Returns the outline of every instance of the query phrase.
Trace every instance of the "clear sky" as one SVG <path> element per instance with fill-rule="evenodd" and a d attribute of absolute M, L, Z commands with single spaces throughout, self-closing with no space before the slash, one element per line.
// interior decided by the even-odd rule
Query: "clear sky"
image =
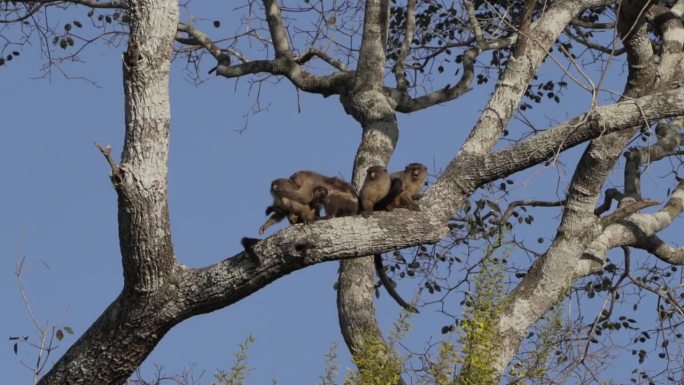
<path fill-rule="evenodd" d="M 72 328 L 77 336 L 67 336 L 49 360 L 54 361 L 82 334 L 117 295 L 122 287 L 122 270 L 117 236 L 116 196 L 108 178 L 109 168 L 93 142 L 112 145 L 116 160 L 120 154 L 124 128 L 121 54 L 124 48 L 92 47 L 81 56 L 85 63 L 64 63 L 63 68 L 71 75 L 85 77 L 98 85 L 76 79 L 67 80 L 56 70 L 49 79 L 35 79 L 42 65 L 38 46 L 24 46 L 20 57 L 0 70 L 0 104 L 3 110 L 0 134 L 0 170 L 3 198 L 0 202 L 0 284 L 3 336 L 36 336 L 19 293 L 14 271 L 19 256 L 26 256 L 24 282 L 30 305 L 39 321 Z M 336 96 L 328 98 L 296 92 L 286 81 L 263 85 L 260 104 L 268 110 L 247 119 L 243 118 L 255 102 L 255 92 L 249 94 L 248 81 L 212 78 L 197 88 L 185 78 L 182 61 L 173 64 L 171 88 L 172 130 L 169 170 L 170 211 L 175 250 L 180 262 L 194 268 L 213 264 L 242 250 L 238 240 L 244 236 L 258 236 L 257 229 L 265 221 L 264 208 L 270 204 L 269 181 L 301 169 L 311 169 L 348 179 L 362 130 L 343 110 Z M 249 383 L 264 384 L 275 378 L 282 384 L 313 384 L 323 372 L 324 355 L 335 343 L 343 373 L 350 361 L 339 331 L 333 286 L 336 281 L 338 262 L 316 265 L 285 277 L 229 308 L 192 318 L 173 328 L 144 363 L 143 372 L 150 377 L 153 363 L 164 366 L 167 373 L 176 373 L 193 365 L 208 383 L 216 369 L 229 369 L 239 344 L 250 334 L 257 339 L 249 351 L 249 364 L 253 369 Z M 424 162 L 433 174 L 445 167 L 458 149 L 486 102 L 494 80 L 454 102 L 399 118 L 401 132 L 398 147 L 390 163 L 390 170 L 401 170 L 407 162 Z M 553 198 L 562 193 L 575 166 L 574 156 L 564 156 L 565 167 L 539 168 L 520 174 L 511 198 Z M 586 94 L 571 93 L 560 105 L 548 102 L 530 114 L 544 128 L 582 112 L 590 102 Z M 8 341 L 0 350 L 0 370 L 6 384 L 29 384 L 31 373 L 19 364 L 19 359 L 33 365 L 36 353 L 22 345 L 16 357 Z M 416 351 L 424 348 L 427 335 L 437 335 L 446 320 L 438 316 L 439 306 L 432 306 L 413 317 L 414 330 L 407 340 Z M 386 330 L 399 313 L 399 308 L 383 291 L 377 305 L 382 326 Z M 558 210 L 534 216 L 539 219 L 528 235 L 536 238 L 543 227 L 556 222 Z M 399 281 L 399 291 L 408 299 L 418 291 L 418 281 Z M 612 89 L 622 90 L 622 81 L 613 79 Z M 205 62 L 204 74 L 215 63 Z M 670 231 L 682 231 L 681 224 Z M 247 123 L 246 131 L 236 132 Z"/>

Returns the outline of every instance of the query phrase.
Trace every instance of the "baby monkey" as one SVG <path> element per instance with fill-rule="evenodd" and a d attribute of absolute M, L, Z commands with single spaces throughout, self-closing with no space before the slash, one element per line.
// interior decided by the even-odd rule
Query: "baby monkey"
<path fill-rule="evenodd" d="M 344 216 L 356 215 L 358 211 L 358 199 L 353 189 L 347 190 L 342 190 L 334 189 L 330 191 L 323 186 L 316 186 L 313 191 L 313 197 L 312 204 L 320 210 L 320 207 L 324 207 L 326 215 L 319 219 L 327 219 Z"/>
<path fill-rule="evenodd" d="M 271 214 L 267 220 L 259 229 L 259 233 L 263 234 L 267 228 L 287 217 L 290 224 L 301 223 L 309 224 L 317 218 L 318 214 L 317 209 L 318 205 L 314 205 L 311 201 L 307 204 L 301 203 L 286 197 L 286 193 L 297 189 L 291 179 L 281 178 L 273 181 L 271 185 L 271 194 L 273 197 L 273 204 L 266 209 L 266 215 Z"/>

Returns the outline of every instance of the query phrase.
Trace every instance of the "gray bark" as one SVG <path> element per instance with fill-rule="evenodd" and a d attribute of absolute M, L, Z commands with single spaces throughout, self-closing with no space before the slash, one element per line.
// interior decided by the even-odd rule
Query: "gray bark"
<path fill-rule="evenodd" d="M 201 270 L 177 265 L 172 245 L 167 202 L 167 165 L 169 130 L 168 75 L 172 43 L 179 31 L 187 34 L 213 54 L 221 53 L 207 37 L 189 25 L 179 24 L 177 3 L 161 0 L 137 0 L 127 6 L 131 22 L 131 34 L 124 64 L 126 107 L 126 133 L 120 166 L 113 163 L 112 179 L 118 195 L 120 240 L 125 285 L 118 297 L 40 382 L 44 384 L 122 384 L 170 328 L 187 318 L 224 307 L 242 299 L 289 273 L 323 261 L 342 260 L 338 296 L 340 323 L 345 340 L 353 353 L 361 337 L 380 337 L 373 302 L 373 262 L 367 255 L 439 241 L 448 233 L 448 222 L 453 213 L 478 187 L 549 159 L 567 148 L 597 137 L 585 152 L 573 178 L 559 231 L 549 250 L 537 260 L 524 280 L 506 299 L 498 321 L 498 348 L 493 357 L 496 379 L 501 376 L 530 327 L 558 300 L 578 276 L 596 271 L 609 248 L 627 245 L 642 248 L 671 263 L 683 263 L 682 250 L 667 245 L 655 235 L 682 211 L 682 185 L 663 209 L 653 214 L 634 214 L 604 227 L 593 211 L 606 177 L 641 122 L 684 115 L 684 89 L 670 89 L 684 70 L 682 54 L 683 30 L 680 17 L 657 17 L 672 11 L 638 0 L 622 2 L 618 26 L 628 58 L 629 75 L 622 103 L 594 108 L 590 112 L 501 151 L 492 153 L 528 85 L 556 39 L 584 8 L 610 3 L 597 0 L 551 2 L 536 21 L 525 24 L 522 37 L 486 108 L 461 150 L 421 201 L 421 212 L 378 213 L 369 218 L 357 217 L 338 218 L 309 225 L 294 225 L 254 245 L 258 262 L 244 252 Z M 415 97 L 409 96 L 399 74 L 397 90 L 383 86 L 387 9 L 385 0 L 368 0 L 364 22 L 364 36 L 356 71 L 332 61 L 338 71 L 321 77 L 307 72 L 301 66 L 319 53 L 312 51 L 294 56 L 276 1 L 264 0 L 266 18 L 275 50 L 275 59 L 218 66 L 217 73 L 228 78 L 263 72 L 286 77 L 301 90 L 327 95 L 338 94 L 345 109 L 364 129 L 354 165 L 354 182 L 358 189 L 369 165 L 387 164 L 398 139 L 397 111 L 414 111 L 458 97 L 471 85 L 474 59 L 487 45 L 480 30 L 476 47 L 464 54 L 464 74 L 457 86 Z M 663 34 L 663 47 L 656 56 L 647 33 L 646 22 L 651 22 Z M 594 256 L 590 262 L 582 258 L 586 253 Z"/>

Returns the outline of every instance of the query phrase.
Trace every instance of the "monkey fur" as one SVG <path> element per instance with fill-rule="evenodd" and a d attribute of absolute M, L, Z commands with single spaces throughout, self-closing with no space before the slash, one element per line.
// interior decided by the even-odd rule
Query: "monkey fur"
<path fill-rule="evenodd" d="M 394 208 L 405 208 L 418 211 L 419 207 L 415 200 L 419 199 L 421 190 L 426 183 L 427 175 L 427 167 L 420 163 L 411 163 L 406 166 L 404 171 L 392 173 L 390 176 L 391 180 L 391 187 L 389 193 L 375 205 L 374 210 L 386 210 L 390 211 Z"/>
<path fill-rule="evenodd" d="M 274 200 L 272 205 L 266 209 L 266 213 L 271 215 L 267 220 L 259 229 L 259 233 L 263 234 L 268 227 L 283 220 L 286 216 L 291 224 L 300 223 L 310 224 L 317 218 L 317 212 L 316 207 L 310 204 L 304 204 L 288 198 L 284 196 L 286 193 L 297 189 L 291 179 L 280 178 L 275 180 L 271 184 L 271 194 Z"/>
<path fill-rule="evenodd" d="M 390 192 L 391 178 L 384 166 L 377 165 L 368 167 L 364 183 L 359 194 L 359 200 L 361 213 L 365 218 L 372 214 L 375 204 L 382 200 Z"/>

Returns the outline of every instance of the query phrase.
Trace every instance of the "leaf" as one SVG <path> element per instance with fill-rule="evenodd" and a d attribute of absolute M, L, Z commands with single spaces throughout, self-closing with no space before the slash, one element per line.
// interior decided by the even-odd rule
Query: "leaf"
<path fill-rule="evenodd" d="M 501 209 L 498 204 L 495 203 L 495 202 L 488 200 L 487 199 L 486 203 L 489 208 L 493 211 L 499 214 L 501 213 Z"/>
<path fill-rule="evenodd" d="M 59 342 L 60 341 L 64 338 L 64 335 L 61 329 L 57 329 L 56 334 L 55 332 L 55 336 Z"/>
<path fill-rule="evenodd" d="M 221 25 L 221 24 L 219 20 L 215 20 L 214 22 L 213 20 L 213 25 L 215 28 L 219 28 Z"/>
<path fill-rule="evenodd" d="M 65 329 L 63 330 L 69 334 L 73 335 L 74 333 L 73 334 L 73 329 L 71 327 L 67 326 L 66 326 L 62 329 Z"/>
<path fill-rule="evenodd" d="M 18 349 L 18 343 L 14 343 L 13 348 L 14 354 L 17 355 Z"/>

